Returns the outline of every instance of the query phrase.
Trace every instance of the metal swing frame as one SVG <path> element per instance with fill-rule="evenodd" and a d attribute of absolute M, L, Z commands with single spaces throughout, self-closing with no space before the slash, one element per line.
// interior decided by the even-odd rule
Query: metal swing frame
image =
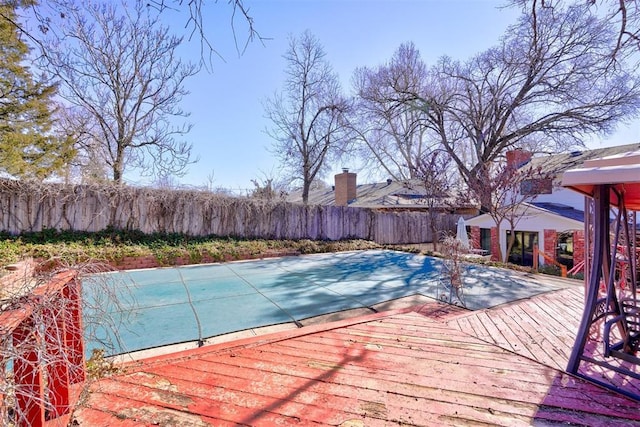
<path fill-rule="evenodd" d="M 576 189 L 589 196 L 585 205 L 585 306 L 573 349 L 567 367 L 567 371 L 632 398 L 640 401 L 640 295 L 638 287 L 638 270 L 637 225 L 636 210 L 640 208 L 636 200 L 638 188 L 634 187 L 632 193 L 633 201 L 631 210 L 627 205 L 629 199 L 627 189 L 633 186 L 640 186 L 640 182 L 597 182 L 597 174 L 593 174 L 592 179 L 596 178 L 596 183 L 588 185 L 580 180 L 585 178 L 584 172 L 589 168 L 583 168 L 581 177 L 564 176 L 563 185 Z M 640 169 L 640 152 L 637 157 Z M 602 164 L 595 163 L 603 170 Z"/>

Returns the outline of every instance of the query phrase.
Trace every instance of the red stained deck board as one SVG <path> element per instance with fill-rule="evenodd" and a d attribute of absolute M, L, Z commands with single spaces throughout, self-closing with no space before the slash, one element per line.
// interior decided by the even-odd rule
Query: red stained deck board
<path fill-rule="evenodd" d="M 492 320 L 492 317 L 487 315 L 486 311 L 482 310 L 474 313 L 477 318 L 483 325 L 488 332 L 489 338 L 484 339 L 489 342 L 492 342 L 503 348 L 511 351 L 512 349 L 510 344 L 502 332 Z"/>
<path fill-rule="evenodd" d="M 165 408 L 187 414 L 192 414 L 203 419 L 217 420 L 242 424 L 249 424 L 251 420 L 259 419 L 264 422 L 283 423 L 299 419 L 298 414 L 304 414 L 306 422 L 337 424 L 350 417 L 341 410 L 335 410 L 315 402 L 305 404 L 297 402 L 287 396 L 279 398 L 268 395 L 260 395 L 245 391 L 230 392 L 224 387 L 211 386 L 209 393 L 197 393 L 197 388 L 192 387 L 186 382 L 180 384 L 184 390 L 179 389 L 177 382 L 172 384 L 170 388 L 159 388 L 153 384 L 149 386 L 127 382 L 126 390 L 122 390 L 121 384 L 117 382 L 105 382 L 101 392 L 137 401 L 138 405 L 149 407 Z M 119 407 L 120 413 L 124 410 Z"/>
<path fill-rule="evenodd" d="M 356 418 L 366 414 L 368 418 L 378 418 L 383 415 L 381 412 L 392 414 L 398 419 L 408 419 L 415 417 L 422 419 L 433 417 L 426 409 L 424 400 L 417 401 L 413 396 L 405 396 L 385 391 L 369 389 L 359 389 L 356 394 L 353 387 L 325 382 L 317 377 L 304 378 L 296 376 L 293 382 L 283 374 L 273 375 L 268 382 L 251 378 L 250 372 L 245 378 L 227 377 L 220 375 L 212 376 L 208 374 L 192 376 L 189 372 L 180 372 L 187 368 L 178 368 L 180 378 L 171 377 L 177 372 L 168 372 L 167 376 L 157 378 L 170 379 L 172 387 L 185 391 L 190 395 L 197 395 L 214 399 L 218 397 L 234 401 L 238 404 L 254 408 L 269 407 L 268 402 L 276 398 L 283 402 L 295 402 L 306 405 L 305 413 L 306 419 L 310 419 L 309 412 L 312 407 L 324 422 L 336 424 L 350 418 Z M 272 405 L 273 410 L 280 411 L 279 405 Z M 224 381 L 223 386 L 216 385 L 220 380 Z"/>
<path fill-rule="evenodd" d="M 263 359 L 256 358 L 244 357 L 235 362 L 236 366 L 240 365 L 254 372 L 267 371 L 277 373 L 280 366 L 287 365 L 287 374 L 310 378 L 325 372 L 330 372 L 335 376 L 325 380 L 330 381 L 338 377 L 343 381 L 356 385 L 358 381 L 368 382 L 370 372 L 374 369 L 370 366 L 380 364 L 366 359 L 356 366 L 347 365 L 343 366 L 333 361 L 327 361 L 320 358 L 308 359 L 302 359 L 282 354 L 278 357 L 277 362 L 271 362 L 271 357 L 278 354 L 270 355 L 262 354 Z M 446 382 L 450 386 L 454 384 L 461 390 L 467 390 L 470 386 L 468 379 L 449 378 L 454 374 L 460 374 L 461 368 L 449 367 L 451 363 L 424 361 L 411 364 L 414 370 L 420 368 L 419 374 L 421 379 L 416 381 L 416 373 L 408 372 L 407 365 L 397 364 L 384 369 L 377 369 L 376 381 L 396 382 L 402 384 L 414 383 L 426 387 L 430 386 L 432 381 L 436 383 Z M 485 372 L 496 373 L 488 369 L 481 370 L 473 369 L 474 382 L 483 382 L 482 376 Z M 216 368 L 198 365 L 198 369 L 207 370 Z M 509 381 L 504 381 L 503 387 L 512 388 Z M 493 382 L 485 385 L 498 385 Z M 507 374 L 506 370 L 503 375 Z"/>
<path fill-rule="evenodd" d="M 518 316 L 508 319 L 516 335 L 523 337 L 522 343 L 528 350 L 518 349 L 511 346 L 509 349 L 525 356 L 533 355 L 533 358 L 541 363 L 558 368 L 563 368 L 566 364 L 566 357 L 559 364 L 555 355 L 555 349 L 566 344 L 553 338 L 553 332 L 549 331 L 542 332 L 542 326 L 537 323 L 536 319 L 532 318 L 527 310 L 524 309 L 519 311 Z M 488 322 L 496 322 L 500 320 L 500 313 L 492 313 L 484 319 Z M 502 343 L 496 343 L 496 345 L 502 346 Z M 529 339 L 525 339 L 528 335 Z"/>
<path fill-rule="evenodd" d="M 404 311 L 375 315 L 329 325 L 311 327 L 163 356 L 128 365 L 126 373 L 96 383 L 86 405 L 74 413 L 77 424 L 92 426 L 101 417 L 112 417 L 116 426 L 147 425 L 160 420 L 180 420 L 182 425 L 267 425 L 324 425 L 335 424 L 376 426 L 402 422 L 408 425 L 529 425 L 536 422 L 558 422 L 608 426 L 625 420 L 628 424 L 640 424 L 639 404 L 530 359 L 536 352 L 532 349 L 527 357 L 520 357 L 514 336 L 522 330 L 534 333 L 538 318 L 512 315 L 527 312 L 510 305 L 495 311 L 487 310 L 482 318 L 492 322 L 503 338 L 514 343 L 510 352 L 475 336 L 467 329 L 470 324 L 483 325 L 473 314 L 459 312 L 441 314 L 438 321 Z M 422 306 L 418 311 L 427 312 L 438 308 Z M 552 297 L 539 304 L 556 304 Z M 516 336 L 523 345 L 530 339 Z M 537 328 L 542 337 L 547 331 Z M 549 314 L 558 307 L 545 310 Z"/>
<path fill-rule="evenodd" d="M 544 329 L 543 335 L 551 341 L 553 352 L 550 356 L 560 355 L 564 358 L 563 363 L 566 363 L 574 343 L 576 332 L 579 326 L 579 321 L 582 314 L 582 309 L 578 310 L 574 310 L 561 306 L 565 296 L 570 295 L 573 288 L 557 295 L 563 298 L 551 299 L 544 295 L 539 299 L 534 300 L 524 305 L 522 312 L 534 318 L 538 326 Z"/>
<path fill-rule="evenodd" d="M 370 355 L 370 361 L 391 366 L 396 362 L 402 364 L 413 359 L 439 362 L 458 362 L 463 358 L 465 364 L 475 367 L 485 367 L 492 368 L 496 366 L 505 371 L 510 365 L 506 365 L 502 359 L 503 350 L 494 355 L 496 347 L 486 343 L 476 342 L 459 343 L 458 348 L 452 348 L 446 344 L 440 345 L 422 345 L 418 342 L 409 343 L 405 342 L 403 347 L 396 342 L 385 343 L 379 340 L 374 340 L 370 342 L 364 341 L 359 342 L 354 340 L 348 343 L 355 348 L 362 348 L 362 351 L 368 351 Z M 272 346 L 264 351 L 272 350 L 281 354 L 286 353 L 293 355 L 302 354 L 307 354 L 311 357 L 319 358 L 325 353 L 331 355 L 345 350 L 337 350 L 336 347 L 323 342 L 322 337 L 316 337 L 308 340 L 282 343 Z M 523 358 L 513 359 L 513 370 L 518 372 L 525 371 L 529 368 L 532 373 L 538 370 Z M 473 358 L 468 356 L 473 353 Z M 495 364 L 496 359 L 499 363 Z"/>
<path fill-rule="evenodd" d="M 158 398 L 153 401 L 142 400 L 145 396 L 131 396 L 130 391 L 139 391 L 139 388 L 132 388 L 129 383 L 125 389 L 121 383 L 116 393 L 97 391 L 92 391 L 92 399 L 100 399 L 101 404 L 98 408 L 90 403 L 76 412 L 74 421 L 79 424 L 94 427 L 103 426 L 107 427 L 114 426 L 149 426 L 153 425 L 172 426 L 237 426 L 238 422 L 225 420 L 218 417 L 189 412 L 188 408 L 183 408 L 168 399 L 160 404 Z M 162 396 L 163 390 L 155 392 L 157 397 Z M 210 412 L 216 412 L 215 408 L 209 408 Z M 277 420 L 285 424 L 284 419 Z M 188 397 L 183 397 L 184 401 Z"/>
<path fill-rule="evenodd" d="M 490 342 L 494 341 L 486 327 L 480 320 L 477 316 L 473 315 L 468 315 L 464 318 L 469 322 L 470 330 L 463 330 L 463 331 L 484 341 Z"/>
<path fill-rule="evenodd" d="M 85 425 L 95 427 L 137 427 L 150 423 L 145 423 L 141 420 L 131 419 L 133 418 L 118 417 L 117 413 L 107 412 L 104 409 L 98 410 L 88 407 L 82 407 L 82 424 Z M 105 400 L 109 399 L 109 396 L 99 396 Z M 130 403 L 126 406 L 129 407 Z"/>
<path fill-rule="evenodd" d="M 574 317 L 574 313 L 581 313 L 584 307 L 584 291 L 582 287 L 574 287 L 563 290 L 541 295 L 530 302 L 537 303 L 538 307 L 548 313 L 550 317 L 558 322 L 561 330 L 563 328 L 569 331 L 573 330 L 573 324 L 580 320 Z"/>
<path fill-rule="evenodd" d="M 361 379 L 341 373 L 331 380 L 326 378 L 319 382 L 317 372 L 300 377 L 300 371 L 291 372 L 288 379 L 286 374 L 274 373 L 270 381 L 252 379 L 250 368 L 244 378 L 232 377 L 225 378 L 221 375 L 202 374 L 200 378 L 193 381 L 206 382 L 224 380 L 224 388 L 228 391 L 232 389 L 238 394 L 248 390 L 252 393 L 259 393 L 263 392 L 283 399 L 287 397 L 287 389 L 303 390 L 294 396 L 294 400 L 306 403 L 322 401 L 325 406 L 338 410 L 358 413 L 364 405 L 374 405 L 383 401 L 388 410 L 408 410 L 415 414 L 426 412 L 425 401 L 435 401 L 444 406 L 451 405 L 455 397 L 443 398 L 447 391 L 440 388 L 429 389 L 424 387 L 420 390 L 414 385 L 397 382 L 393 383 L 376 380 L 376 388 L 362 386 Z M 272 383 L 284 383 L 285 387 L 271 387 Z M 399 392 L 403 387 L 405 391 L 412 390 L 409 394 Z M 204 385 L 201 392 L 206 392 L 208 386 Z M 415 398 L 420 395 L 420 399 Z"/>
<path fill-rule="evenodd" d="M 510 343 L 510 349 L 515 352 L 531 359 L 535 359 L 534 355 L 529 348 L 527 344 L 527 336 L 522 334 L 522 328 L 517 324 L 518 318 L 518 313 L 511 311 L 511 307 L 502 307 L 497 310 L 496 316 L 492 316 L 493 321 Z"/>
<path fill-rule="evenodd" d="M 509 350 L 514 351 L 526 357 L 531 357 L 541 363 L 560 369 L 565 367 L 573 344 L 581 312 L 572 307 L 565 306 L 564 302 L 570 300 L 575 301 L 581 298 L 582 288 L 576 287 L 537 296 L 537 297 L 508 304 L 493 309 L 470 313 L 465 316 L 452 320 L 448 323 L 461 330 L 465 330 L 481 339 L 486 340 Z M 465 321 L 472 324 L 482 324 L 485 329 L 494 330 L 493 334 L 477 334 L 467 329 Z M 513 336 L 517 336 L 517 341 L 513 340 Z"/>
<path fill-rule="evenodd" d="M 306 379 L 300 379 L 301 384 L 282 384 L 280 380 L 272 377 L 270 382 L 256 383 L 252 378 L 251 369 L 247 369 L 245 381 L 232 377 L 224 379 L 224 386 L 219 386 L 224 389 L 226 399 L 242 400 L 242 396 L 261 390 L 266 385 L 265 391 L 269 396 L 278 395 L 283 400 L 287 400 L 290 390 L 305 390 L 292 396 L 296 399 L 305 399 L 304 393 L 308 392 L 307 381 L 322 385 L 326 390 L 324 404 L 328 409 L 330 414 L 335 414 L 338 418 L 329 415 L 324 419 L 330 423 L 352 415 L 359 416 L 366 414 L 368 418 L 384 415 L 393 414 L 394 419 L 408 420 L 412 418 L 418 420 L 435 422 L 441 414 L 457 414 L 458 419 L 479 420 L 485 418 L 486 422 L 495 424 L 500 417 L 508 414 L 507 420 L 529 417 L 537 410 L 535 404 L 525 408 L 526 416 L 514 414 L 513 403 L 501 403 L 501 399 L 494 400 L 492 404 L 494 414 L 488 415 L 479 403 L 488 401 L 486 397 L 479 397 L 468 404 L 470 398 L 466 397 L 464 402 L 459 402 L 455 394 L 447 397 L 452 401 L 447 403 L 443 395 L 450 394 L 447 390 L 433 389 L 431 400 L 424 397 L 417 399 L 415 385 L 410 396 L 403 396 L 387 384 L 378 382 L 383 390 L 360 389 L 355 392 L 352 387 L 313 381 L 313 375 Z M 190 395 L 194 392 L 193 382 L 203 381 L 202 375 L 197 374 L 192 377 L 188 374 L 186 384 Z M 210 396 L 216 392 L 208 391 L 206 386 L 195 392 Z M 348 396 L 340 398 L 336 392 L 342 387 Z M 171 380 L 171 386 L 180 388 L 180 380 Z M 375 408 L 384 409 L 384 414 L 375 412 Z M 363 401 L 365 393 L 371 400 Z M 286 375 L 278 374 L 279 379 L 283 379 Z M 235 391 L 229 392 L 232 385 Z M 162 375 L 162 379 L 171 378 Z M 218 376 L 218 381 L 224 378 Z M 167 369 L 172 371 L 176 367 Z M 342 413 L 348 409 L 347 414 Z M 237 370 L 233 375 L 238 375 Z M 180 377 L 185 378 L 184 373 Z"/>
<path fill-rule="evenodd" d="M 562 338 L 566 339 L 568 337 L 574 338 L 575 334 L 575 331 L 572 326 L 578 327 L 578 322 L 569 322 L 565 319 L 560 320 L 558 316 L 541 301 L 537 300 L 522 305 L 524 311 L 537 321 L 538 324 L 545 328 L 545 331 L 552 332 L 546 336 L 550 339 L 556 338 L 556 342 L 563 343 Z"/>
<path fill-rule="evenodd" d="M 543 393 L 548 387 L 548 383 L 543 380 L 539 381 L 540 374 L 539 370 L 531 371 L 529 376 L 524 376 L 522 371 L 499 368 L 486 369 L 473 365 L 469 371 L 475 376 L 476 383 L 473 388 L 491 387 L 499 387 L 499 393 L 507 393 L 502 398 L 509 397 L 511 392 L 521 393 L 521 398 L 531 391 Z M 425 359 L 423 365 L 418 357 L 409 357 L 405 364 L 399 363 L 394 365 L 390 362 L 383 364 L 387 372 L 379 375 L 379 379 L 383 378 L 390 381 L 408 382 L 415 381 L 414 374 L 400 371 L 402 367 L 410 364 L 414 361 L 413 367 L 428 366 L 428 368 L 420 372 L 421 379 L 430 379 L 437 383 L 446 381 L 448 386 L 462 392 L 468 392 L 470 380 L 464 377 L 462 369 L 458 367 L 452 371 L 447 370 L 453 363 L 441 363 L 435 360 Z M 268 363 L 263 360 L 271 360 L 275 357 L 280 356 L 279 363 L 289 368 L 291 373 L 299 376 L 299 371 L 290 369 L 299 368 L 296 364 L 296 356 L 289 355 L 285 356 L 281 351 L 275 350 L 272 355 L 263 354 L 255 356 L 255 362 L 249 361 L 251 355 L 247 355 L 247 359 L 239 359 L 234 362 L 235 366 L 241 364 L 251 370 L 267 369 Z M 319 366 L 332 367 L 336 362 L 332 360 L 322 362 L 318 354 L 312 352 L 296 354 L 292 347 L 292 354 L 307 356 L 316 359 L 308 359 L 302 362 L 304 369 L 311 360 Z M 566 379 L 566 384 L 557 390 L 558 397 L 565 399 L 572 398 L 575 391 L 572 387 L 572 381 Z M 486 384 L 482 384 L 485 374 L 492 379 Z M 349 372 L 351 367 L 347 366 L 342 369 L 341 373 Z M 522 379 L 516 382 L 512 381 L 514 376 L 518 376 Z M 429 383 L 417 381 L 419 385 L 425 386 Z M 454 375 L 463 378 L 458 380 L 451 379 Z M 452 386 L 455 382 L 459 382 L 457 388 Z M 471 361 L 476 362 L 478 358 L 472 357 Z M 503 377 L 496 376 L 499 372 Z M 599 393 L 599 388 L 593 390 Z M 504 377 L 504 381 L 497 380 Z M 580 400 L 579 394 L 576 399 Z M 561 391 L 567 389 L 566 393 Z"/>
<path fill-rule="evenodd" d="M 461 307 L 443 303 L 441 302 L 431 302 L 423 305 L 417 306 L 411 310 L 427 317 L 434 319 L 443 320 L 454 317 L 458 315 L 467 313 L 469 311 Z"/>
<path fill-rule="evenodd" d="M 545 347 L 546 338 L 545 337 L 545 331 L 542 325 L 538 324 L 536 320 L 531 317 L 525 310 L 518 307 L 517 311 L 514 307 L 510 320 L 514 333 L 520 337 L 520 341 L 526 346 L 527 351 L 519 352 L 527 357 L 530 353 L 533 359 L 548 366 L 552 366 L 556 368 L 563 368 L 566 364 L 566 359 L 559 365 L 554 358 L 550 357 L 549 352 L 549 348 Z"/>

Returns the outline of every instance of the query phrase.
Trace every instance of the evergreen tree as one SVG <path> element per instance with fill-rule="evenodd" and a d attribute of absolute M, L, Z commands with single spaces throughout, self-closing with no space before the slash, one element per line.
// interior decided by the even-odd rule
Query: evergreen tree
<path fill-rule="evenodd" d="M 29 68 L 25 65 L 29 52 L 29 47 L 21 38 L 16 22 L 17 18 L 14 2 L 4 2 L 0 3 L 0 171 L 22 178 L 36 178 L 41 179 L 53 175 L 61 170 L 74 157 L 73 140 L 69 136 L 57 137 L 53 131 L 53 98 L 57 88 L 45 81 L 36 81 Z"/>

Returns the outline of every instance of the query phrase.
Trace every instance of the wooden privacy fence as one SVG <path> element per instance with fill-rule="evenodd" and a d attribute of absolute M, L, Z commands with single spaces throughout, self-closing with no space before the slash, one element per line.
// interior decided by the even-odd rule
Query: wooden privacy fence
<path fill-rule="evenodd" d="M 145 233 L 180 233 L 196 236 L 218 235 L 249 238 L 335 240 L 348 239 L 364 239 L 383 244 L 399 244 L 431 242 L 433 238 L 430 225 L 430 215 L 424 211 L 397 211 L 336 206 L 306 206 L 282 202 L 269 202 L 248 198 L 234 198 L 197 190 L 174 190 L 111 186 L 94 186 L 43 184 L 15 181 L 0 181 L 0 229 L 13 234 L 49 229 L 83 231 L 100 231 L 109 227 L 122 230 L 139 230 Z M 437 229 L 441 232 L 454 232 L 458 214 L 436 213 Z"/>

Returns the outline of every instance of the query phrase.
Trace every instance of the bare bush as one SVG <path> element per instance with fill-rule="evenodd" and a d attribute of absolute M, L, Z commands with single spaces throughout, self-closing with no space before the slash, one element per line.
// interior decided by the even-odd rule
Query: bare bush
<path fill-rule="evenodd" d="M 452 304 L 466 307 L 464 296 L 464 265 L 463 256 L 468 252 L 468 248 L 458 239 L 454 236 L 446 236 L 441 243 L 442 252 L 444 257 L 443 262 L 443 278 L 440 282 L 443 288 L 442 294 L 439 285 L 438 292 L 438 298 L 442 301 Z"/>
<path fill-rule="evenodd" d="M 112 310 L 114 305 L 121 308 L 132 307 L 122 290 L 129 288 L 115 286 L 94 273 L 104 271 L 104 266 L 93 264 L 76 265 L 74 269 L 63 268 L 45 272 L 37 271 L 38 266 L 26 261 L 22 269 L 11 277 L 4 277 L 2 307 L 0 315 L 0 353 L 2 372 L 0 379 L 0 425 L 30 425 L 38 420 L 53 419 L 71 412 L 74 401 L 72 395 L 86 385 L 86 375 L 84 342 L 98 342 L 106 347 L 113 347 L 112 337 L 118 337 L 117 327 L 124 321 L 115 317 L 125 318 L 130 311 L 126 309 Z M 107 339 L 96 335 L 96 331 L 110 329 Z M 82 279 L 89 276 L 93 278 L 88 282 Z M 82 298 L 89 293 L 90 298 Z"/>

